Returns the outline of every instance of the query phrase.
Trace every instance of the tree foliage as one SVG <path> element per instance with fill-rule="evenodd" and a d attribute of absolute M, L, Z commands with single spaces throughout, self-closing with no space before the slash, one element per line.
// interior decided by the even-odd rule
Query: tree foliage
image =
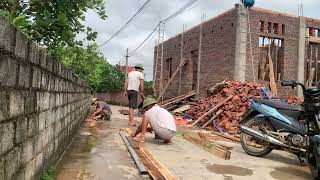
<path fill-rule="evenodd" d="M 97 53 L 97 45 L 92 45 L 86 48 L 78 47 L 63 47 L 61 46 L 56 48 L 53 53 L 57 55 L 59 60 L 64 64 L 67 68 L 72 69 L 75 74 L 79 75 L 79 77 L 88 82 L 94 91 L 98 92 L 111 91 L 115 91 L 123 89 L 124 85 L 124 74 L 114 66 L 108 63 L 105 59 L 101 53 Z"/>
<path fill-rule="evenodd" d="M 105 57 L 98 51 L 97 47 L 94 43 L 98 33 L 94 31 L 89 27 L 85 27 L 83 24 L 85 20 L 85 13 L 91 10 L 95 11 L 102 20 L 107 18 L 104 6 L 104 0 L 1 0 L 0 7 L 0 16 L 4 17 L 23 32 L 31 39 L 48 47 L 49 52 L 58 58 L 63 64 L 89 83 L 93 90 L 97 92 L 106 91 L 113 91 L 122 89 L 124 82 L 124 75 L 112 65 L 107 62 Z M 84 42 L 94 44 L 87 47 L 83 46 Z M 80 40 L 79 35 L 85 35 L 85 38 Z"/>
<path fill-rule="evenodd" d="M 76 45 L 83 46 L 83 41 L 76 39 L 77 35 L 82 34 L 86 34 L 86 40 L 90 41 L 94 41 L 97 36 L 97 32 L 92 31 L 91 27 L 86 27 L 82 24 L 85 20 L 85 13 L 89 10 L 94 10 L 102 20 L 107 18 L 104 6 L 104 0 L 31 0 L 28 1 L 24 0 L 3 0 L 0 4 L 0 15 L 4 16 L 14 24 L 22 27 L 22 31 L 34 40 L 51 48 L 55 47 L 61 44 L 64 46 L 67 45 L 72 46 Z"/>

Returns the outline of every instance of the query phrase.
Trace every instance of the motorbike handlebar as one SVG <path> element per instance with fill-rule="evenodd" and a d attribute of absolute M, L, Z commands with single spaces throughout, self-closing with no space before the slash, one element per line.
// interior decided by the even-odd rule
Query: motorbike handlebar
<path fill-rule="evenodd" d="M 301 83 L 297 81 L 282 81 L 281 84 L 283 86 L 291 86 L 293 88 L 298 86 L 298 85 L 302 87 L 304 93 L 306 89 L 305 88 L 304 84 Z"/>

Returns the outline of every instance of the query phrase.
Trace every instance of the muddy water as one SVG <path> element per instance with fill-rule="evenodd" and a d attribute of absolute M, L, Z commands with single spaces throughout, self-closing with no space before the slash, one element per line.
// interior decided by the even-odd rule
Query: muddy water
<path fill-rule="evenodd" d="M 134 180 L 141 179 L 147 179 L 140 176 L 139 174 L 118 133 L 120 128 L 125 127 L 126 123 L 124 120 L 118 119 L 114 119 L 111 121 L 102 121 L 97 123 L 95 128 L 89 128 L 87 124 L 84 124 L 80 131 L 74 140 L 59 164 L 57 168 L 57 173 L 56 180 L 96 180 L 115 179 L 113 180 L 130 179 Z"/>
<path fill-rule="evenodd" d="M 281 180 L 284 179 L 289 179 L 302 180 L 306 180 L 310 179 L 311 180 L 313 179 L 309 171 L 305 171 L 303 170 L 290 167 L 278 167 L 274 169 L 270 174 L 273 178 Z"/>
<path fill-rule="evenodd" d="M 206 167 L 208 170 L 217 174 L 229 175 L 244 176 L 249 176 L 253 175 L 253 170 L 246 168 L 230 165 L 223 165 L 217 164 L 213 164 L 211 165 L 207 165 Z M 231 177 L 225 176 L 225 178 L 229 179 Z"/>

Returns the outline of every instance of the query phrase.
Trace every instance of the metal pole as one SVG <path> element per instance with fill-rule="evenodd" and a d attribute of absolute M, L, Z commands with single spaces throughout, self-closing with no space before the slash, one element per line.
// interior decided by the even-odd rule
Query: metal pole
<path fill-rule="evenodd" d="M 196 91 L 198 98 L 200 95 L 200 77 L 201 73 L 200 72 L 201 68 L 201 64 L 202 48 L 202 40 L 203 28 L 203 24 L 205 20 L 205 16 L 203 13 L 201 20 L 200 30 L 199 41 L 199 49 L 198 56 L 197 71 L 197 93 Z"/>
<path fill-rule="evenodd" d="M 181 41 L 180 45 L 181 44 L 180 60 L 180 64 L 179 62 L 180 65 L 183 61 L 183 57 L 184 45 L 184 38 L 185 24 L 183 24 L 183 28 Z M 180 68 L 179 73 L 179 82 L 178 91 L 178 95 L 181 95 L 181 89 L 182 73 L 182 68 Z"/>
<path fill-rule="evenodd" d="M 128 61 L 128 57 L 129 57 L 128 53 L 129 51 L 127 47 L 126 56 L 125 55 L 126 60 L 125 73 L 125 78 L 127 78 L 127 73 Z"/>
<path fill-rule="evenodd" d="M 155 84 L 157 76 L 158 64 L 158 56 L 159 52 L 158 54 L 159 46 L 159 40 L 156 39 L 155 42 L 155 46 L 157 49 L 156 55 L 154 63 L 155 63 L 154 67 L 153 82 L 153 86 L 152 86 L 155 94 Z"/>
<path fill-rule="evenodd" d="M 164 50 L 164 35 L 165 27 L 165 23 L 163 23 L 162 39 L 161 50 L 161 69 L 160 76 L 161 74 L 160 81 L 160 87 L 161 87 L 159 92 L 161 92 L 163 89 L 163 66 Z M 163 97 L 161 97 L 161 101 L 163 101 Z"/>

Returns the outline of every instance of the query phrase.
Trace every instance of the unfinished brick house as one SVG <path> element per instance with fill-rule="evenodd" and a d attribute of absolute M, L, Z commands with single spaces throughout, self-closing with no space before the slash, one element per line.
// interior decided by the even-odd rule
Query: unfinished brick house
<path fill-rule="evenodd" d="M 181 61 L 188 60 L 186 64 L 181 68 L 181 76 L 178 72 L 168 87 L 163 96 L 165 99 L 189 92 L 193 89 L 201 97 L 206 95 L 208 88 L 222 81 L 226 78 L 242 81 L 268 81 L 269 76 L 268 73 L 270 68 L 266 60 L 266 56 L 270 49 L 274 70 L 274 75 L 277 80 L 298 80 L 305 83 L 310 78 L 314 85 L 320 78 L 319 60 L 320 55 L 318 49 L 320 41 L 320 20 L 286 14 L 258 8 L 252 8 L 248 11 L 242 4 L 236 4 L 234 8 L 197 26 L 194 27 L 187 31 L 169 39 L 163 43 L 163 59 L 161 55 L 162 44 L 154 48 L 154 66 L 155 88 L 156 93 L 158 96 L 160 87 L 164 87 L 168 81 L 174 74 Z M 250 31 L 251 33 L 251 39 L 252 53 L 250 46 Z M 200 33 L 202 42 L 200 47 Z"/>

